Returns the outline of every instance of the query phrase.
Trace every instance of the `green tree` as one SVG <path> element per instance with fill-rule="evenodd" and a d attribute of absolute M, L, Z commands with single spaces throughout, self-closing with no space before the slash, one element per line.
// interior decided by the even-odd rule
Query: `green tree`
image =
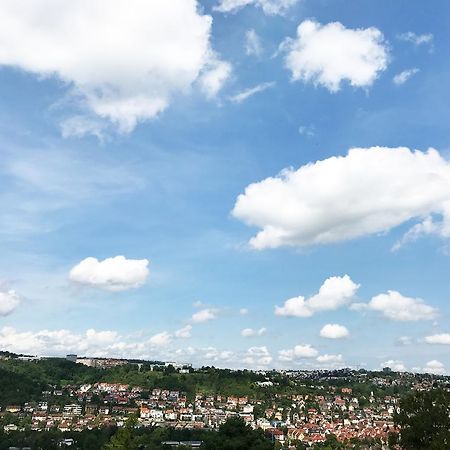
<path fill-rule="evenodd" d="M 254 430 L 250 427 L 246 425 L 242 419 L 238 417 L 230 417 L 225 423 L 221 425 L 217 433 L 208 433 L 205 437 L 204 445 L 201 447 L 210 450 L 240 450 L 244 449 L 249 450 L 273 450 L 274 447 L 270 440 L 266 438 L 261 430 Z"/>
<path fill-rule="evenodd" d="M 131 417 L 126 423 L 124 427 L 118 429 L 116 433 L 112 437 L 109 442 L 102 447 L 102 450 L 136 450 L 138 446 L 135 435 L 135 428 L 137 421 L 135 417 Z"/>
<path fill-rule="evenodd" d="M 450 448 L 450 393 L 440 390 L 433 390 L 425 392 L 417 392 L 403 397 L 400 402 L 400 413 L 394 415 L 394 419 L 397 425 L 401 426 L 400 437 L 400 445 L 407 450 L 440 450 Z"/>

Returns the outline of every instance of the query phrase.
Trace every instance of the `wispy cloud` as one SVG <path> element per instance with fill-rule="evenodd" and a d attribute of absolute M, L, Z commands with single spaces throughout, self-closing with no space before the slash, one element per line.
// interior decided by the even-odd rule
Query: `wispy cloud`
<path fill-rule="evenodd" d="M 59 227 L 58 213 L 89 205 L 104 204 L 119 196 L 143 189 L 146 182 L 131 165 L 118 164 L 107 157 L 72 151 L 68 149 L 38 148 L 19 148 L 14 146 L 7 150 L 2 150 L 0 165 L 0 179 L 9 180 L 1 196 L 3 208 L 0 214 L 0 233 L 16 236 L 39 232 L 47 232 Z"/>
<path fill-rule="evenodd" d="M 433 42 L 434 37 L 433 34 L 429 33 L 423 34 L 417 34 L 413 32 L 409 31 L 409 32 L 402 33 L 397 35 L 397 38 L 403 41 L 412 43 L 416 46 L 424 45 L 431 45 Z"/>
<path fill-rule="evenodd" d="M 250 55 L 259 56 L 262 54 L 263 50 L 260 37 L 259 36 L 254 29 L 251 29 L 246 32 L 245 39 L 245 48 L 246 54 L 250 56 Z"/>
<path fill-rule="evenodd" d="M 399 73 L 393 77 L 393 83 L 397 85 L 401 85 L 405 83 L 412 77 L 420 71 L 418 68 L 411 68 L 413 69 L 408 69 L 403 71 Z"/>
<path fill-rule="evenodd" d="M 258 84 L 257 86 L 243 90 L 235 95 L 230 97 L 230 100 L 235 103 L 240 103 L 246 100 L 252 96 L 258 93 L 260 93 L 275 86 L 275 82 L 266 82 L 264 83 Z"/>

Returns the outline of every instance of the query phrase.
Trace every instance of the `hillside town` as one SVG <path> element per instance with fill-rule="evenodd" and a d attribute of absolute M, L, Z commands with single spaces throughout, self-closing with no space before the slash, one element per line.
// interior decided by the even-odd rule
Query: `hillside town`
<path fill-rule="evenodd" d="M 70 384 L 42 391 L 40 401 L 31 401 L 20 404 L 5 405 L 0 413 L 4 424 L 3 431 L 9 433 L 24 430 L 28 426 L 33 432 L 56 430 L 63 432 L 78 432 L 113 426 L 122 427 L 130 417 L 137 417 L 138 427 L 167 427 L 177 429 L 217 430 L 228 418 L 238 416 L 254 429 L 262 429 L 269 438 L 287 447 L 299 442 L 308 447 L 325 441 L 331 433 L 341 442 L 357 439 L 377 439 L 382 442 L 387 442 L 390 434 L 399 433 L 392 418 L 399 409 L 399 395 L 380 395 L 380 392 L 405 389 L 419 391 L 431 389 L 438 382 L 448 390 L 450 385 L 448 379 L 404 373 L 398 375 L 387 368 L 377 376 L 371 376 L 370 385 L 378 388 L 376 393 L 369 391 L 367 395 L 362 395 L 350 387 L 338 387 L 329 382 L 338 377 L 358 385 L 369 384 L 368 372 L 345 369 L 337 373 L 326 373 L 318 371 L 286 371 L 275 375 L 299 387 L 298 392 L 304 391 L 306 387 L 310 393 L 285 393 L 278 389 L 273 373 L 257 372 L 264 380 L 255 382 L 255 388 L 267 395 L 250 396 L 227 395 L 197 392 L 190 396 L 179 390 L 156 388 L 148 390 L 144 387 L 129 384 L 104 382 L 75 385 Z M 182 374 L 188 374 L 196 371 L 192 367 L 167 363 L 159 369 Z M 102 362 L 83 359 L 73 363 L 101 367 Z M 119 361 L 107 360 L 103 368 L 120 366 Z M 70 446 L 70 439 L 65 445 Z"/>

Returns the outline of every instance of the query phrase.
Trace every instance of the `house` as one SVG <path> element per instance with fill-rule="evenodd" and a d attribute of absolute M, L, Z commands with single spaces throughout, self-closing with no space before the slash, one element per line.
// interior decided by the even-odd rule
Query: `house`
<path fill-rule="evenodd" d="M 64 415 L 81 415 L 82 411 L 82 406 L 78 404 L 70 404 L 64 406 L 63 411 Z"/>
<path fill-rule="evenodd" d="M 18 431 L 18 426 L 14 424 L 8 424 L 3 427 L 5 433 L 13 432 L 14 431 Z"/>
<path fill-rule="evenodd" d="M 271 438 L 271 439 L 275 441 L 284 442 L 284 433 L 280 429 L 274 428 L 270 428 L 266 430 L 266 432 Z"/>
<path fill-rule="evenodd" d="M 70 447 L 75 446 L 76 443 L 75 443 L 74 439 L 62 439 L 62 440 L 58 442 L 58 446 L 61 447 Z"/>
<path fill-rule="evenodd" d="M 141 406 L 140 411 L 140 417 L 143 419 L 147 419 L 151 418 L 150 410 L 149 408 L 145 406 Z"/>
<path fill-rule="evenodd" d="M 21 407 L 17 405 L 8 405 L 10 406 L 6 406 L 5 411 L 8 412 L 13 413 L 13 414 L 17 413 L 21 411 Z"/>

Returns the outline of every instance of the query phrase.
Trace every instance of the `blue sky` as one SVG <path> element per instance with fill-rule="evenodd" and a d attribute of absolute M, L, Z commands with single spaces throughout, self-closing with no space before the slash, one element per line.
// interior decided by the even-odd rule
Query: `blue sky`
<path fill-rule="evenodd" d="M 447 2 L 400 1 L 274 0 L 185 1 L 173 6 L 136 0 L 135 11 L 119 28 L 116 22 L 128 7 L 122 0 L 114 0 L 104 15 L 82 2 L 63 11 L 54 0 L 38 0 L 19 13 L 11 0 L 0 6 L 0 117 L 1 242 L 0 277 L 0 347 L 18 352 L 59 355 L 69 353 L 156 358 L 232 367 L 323 368 L 345 366 L 377 368 L 386 364 L 401 369 L 446 373 L 450 368 L 449 250 L 446 211 L 449 199 L 449 33 L 446 24 L 450 9 Z M 326 324 L 345 326 L 346 332 L 324 337 L 320 332 Z M 331 276 L 337 285 L 310 300 Z M 265 228 L 270 236 L 253 245 L 251 239 Z M 293 309 L 274 312 L 294 297 Z M 83 33 L 77 34 L 76 16 L 81 18 Z M 297 26 L 314 28 L 297 36 Z M 348 154 L 350 148 L 360 148 L 360 156 Z M 240 194 L 243 207 L 234 208 Z M 278 187 L 265 183 L 270 176 Z M 432 146 L 439 154 L 425 153 Z M 354 285 L 345 285 L 345 274 Z M 253 195 L 245 189 L 253 183 Z"/>

